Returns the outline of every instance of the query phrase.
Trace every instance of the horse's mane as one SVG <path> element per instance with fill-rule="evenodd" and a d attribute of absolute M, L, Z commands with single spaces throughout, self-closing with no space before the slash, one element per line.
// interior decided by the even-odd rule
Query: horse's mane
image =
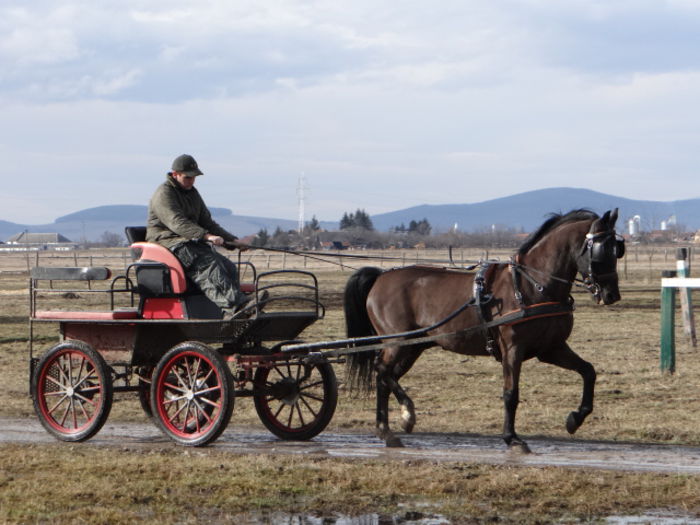
<path fill-rule="evenodd" d="M 564 214 L 552 213 L 546 221 L 532 234 L 525 240 L 518 250 L 518 255 L 524 255 L 549 232 L 559 225 L 571 222 L 575 222 L 585 220 L 595 220 L 600 217 L 593 211 L 586 209 L 576 209 Z"/>

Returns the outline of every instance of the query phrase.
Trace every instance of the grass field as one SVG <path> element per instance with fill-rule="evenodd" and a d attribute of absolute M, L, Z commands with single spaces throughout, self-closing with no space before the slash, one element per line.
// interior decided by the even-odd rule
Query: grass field
<path fill-rule="evenodd" d="M 0 522 L 131 522 L 136 516 L 146 521 L 186 522 L 242 520 L 246 512 L 268 510 L 325 515 L 335 511 L 355 515 L 372 512 L 394 515 L 421 509 L 448 517 L 455 522 L 486 521 L 542 523 L 592 521 L 603 516 L 667 508 L 700 516 L 700 478 L 689 476 L 636 474 L 425 463 L 388 465 L 373 461 L 319 460 L 276 457 L 230 456 L 216 451 L 191 451 L 173 446 L 147 453 L 124 449 L 104 450 L 86 444 L 78 445 L 0 446 Z M 631 249 L 620 266 L 622 302 L 608 307 L 596 306 L 584 292 L 574 292 L 577 306 L 575 331 L 569 341 L 573 349 L 596 367 L 598 374 L 595 410 L 578 432 L 576 438 L 628 442 L 700 445 L 700 352 L 684 339 L 677 314 L 677 373 L 670 375 L 659 372 L 659 271 L 676 267 L 672 248 Z M 402 381 L 417 406 L 417 431 L 474 433 L 499 436 L 503 417 L 500 364 L 489 358 L 467 358 L 431 348 Z M 27 268 L 37 260 L 18 257 L 4 259 L 0 254 L 0 367 L 3 379 L 0 417 L 35 417 L 27 391 Z M 564 423 L 568 412 L 578 406 L 582 386 L 579 375 L 533 361 L 524 364 L 517 428 L 523 438 L 530 436 L 567 437 Z M 301 335 L 308 341 L 343 338 L 342 289 L 352 269 L 297 258 L 269 259 L 262 255 L 254 263 L 259 267 L 304 267 L 317 273 L 328 315 Z M 351 397 L 341 383 L 338 409 L 328 429 L 373 432 L 374 400 Z M 144 421 L 144 417 L 136 399 L 118 395 L 109 420 Z M 250 401 L 237 403 L 231 425 L 262 427 Z M 447 253 L 396 253 L 383 263 L 385 267 L 414 262 L 418 258 L 447 259 Z M 36 346 L 42 350 L 55 343 L 55 326 L 41 325 Z M 124 268 L 123 253 L 94 254 L 94 263 Z M 482 257 L 485 250 L 456 254 L 459 261 Z M 399 412 L 393 403 L 392 422 L 397 429 Z M 66 265 L 66 261 L 49 260 L 40 264 Z M 489 256 L 507 254 L 490 251 Z"/>

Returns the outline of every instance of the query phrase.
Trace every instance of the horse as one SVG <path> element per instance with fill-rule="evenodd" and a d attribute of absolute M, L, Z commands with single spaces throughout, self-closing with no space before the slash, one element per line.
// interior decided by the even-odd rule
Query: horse
<path fill-rule="evenodd" d="M 586 208 L 552 215 L 523 243 L 509 262 L 479 263 L 479 270 L 415 265 L 387 270 L 371 267 L 361 268 L 350 277 L 344 290 L 344 308 L 348 338 L 358 342 L 346 358 L 352 388 L 376 389 L 376 435 L 388 446 L 404 446 L 389 426 L 389 394 L 393 393 L 401 407 L 401 427 L 410 434 L 416 422 L 414 403 L 398 382 L 426 349 L 435 346 L 463 355 L 492 356 L 502 363 L 504 416 L 502 437 L 509 448 L 529 452 L 528 444 L 515 433 L 515 418 L 519 400 L 519 381 L 523 361 L 536 357 L 542 362 L 578 372 L 583 380 L 583 391 L 579 407 L 567 416 L 566 430 L 573 435 L 593 409 L 596 374 L 594 367 L 574 352 L 566 342 L 573 328 L 573 299 L 570 294 L 574 283 L 590 291 L 595 302 L 610 305 L 620 300 L 616 261 L 624 255 L 624 239 L 614 232 L 619 210 L 606 211 L 601 217 Z M 362 338 L 382 341 L 373 349 L 362 351 Z"/>

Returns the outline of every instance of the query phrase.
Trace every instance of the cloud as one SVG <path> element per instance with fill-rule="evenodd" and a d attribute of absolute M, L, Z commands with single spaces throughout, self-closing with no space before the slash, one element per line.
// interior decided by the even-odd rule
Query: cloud
<path fill-rule="evenodd" d="M 700 8 L 691 1 L 503 0 L 496 2 L 446 0 L 437 4 L 414 0 L 398 3 L 362 0 L 349 3 L 291 0 L 192 1 L 133 0 L 111 3 L 76 0 L 7 1 L 0 8 L 0 106 L 4 121 L 0 147 L 6 167 L 16 174 L 5 189 L 24 205 L 5 208 L 9 219 L 51 218 L 97 204 L 145 203 L 175 155 L 190 151 L 206 169 L 201 184 L 209 205 L 232 207 L 236 213 L 296 217 L 296 179 L 304 172 L 310 187 L 308 213 L 330 221 L 357 207 L 376 213 L 424 203 L 473 202 L 552 185 L 576 185 L 637 198 L 673 198 L 695 194 L 699 76 L 695 57 L 700 33 Z M 659 184 L 660 176 L 674 184 Z"/>

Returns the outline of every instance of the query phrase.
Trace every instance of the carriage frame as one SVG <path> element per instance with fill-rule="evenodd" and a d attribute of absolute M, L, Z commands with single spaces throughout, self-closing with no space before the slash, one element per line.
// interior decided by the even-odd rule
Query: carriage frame
<path fill-rule="evenodd" d="M 144 411 L 170 439 L 185 446 L 205 446 L 218 438 L 230 422 L 235 398 L 252 397 L 261 422 L 280 439 L 309 440 L 324 430 L 332 418 L 337 404 L 337 382 L 332 363 L 342 360 L 309 352 L 303 347 L 293 352 L 281 352 L 285 345 L 301 343 L 297 338 L 302 331 L 325 315 L 315 274 L 300 270 L 274 270 L 258 273 L 251 263 L 239 263 L 239 270 L 245 268 L 248 281 L 239 286 L 255 298 L 238 319 L 223 320 L 221 310 L 187 282 L 179 263 L 160 246 L 135 238 L 128 231 L 133 261 L 122 275 L 115 275 L 106 267 L 32 267 L 29 282 L 29 340 L 30 392 L 38 418 L 47 431 L 62 441 L 84 441 L 94 436 L 106 422 L 116 393 L 137 393 Z M 40 310 L 47 297 L 58 294 L 64 297 L 101 295 L 109 304 L 108 310 Z M 58 323 L 59 342 L 37 357 L 37 324 Z M 100 280 L 108 284 L 93 288 Z"/>

